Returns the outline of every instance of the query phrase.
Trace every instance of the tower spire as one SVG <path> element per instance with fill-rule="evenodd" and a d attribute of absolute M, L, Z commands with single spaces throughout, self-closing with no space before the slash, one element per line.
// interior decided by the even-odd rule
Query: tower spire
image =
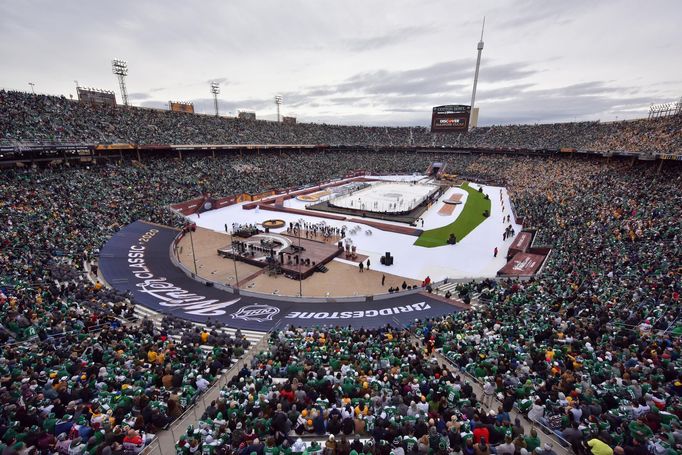
<path fill-rule="evenodd" d="M 471 121 L 474 115 L 475 100 L 476 94 L 477 85 L 479 73 L 480 62 L 481 62 L 482 51 L 484 47 L 483 36 L 485 24 L 485 17 L 484 15 L 482 28 L 480 41 L 478 43 L 477 48 L 478 52 L 474 78 L 471 102 L 470 106 L 469 129 L 472 129 Z"/>

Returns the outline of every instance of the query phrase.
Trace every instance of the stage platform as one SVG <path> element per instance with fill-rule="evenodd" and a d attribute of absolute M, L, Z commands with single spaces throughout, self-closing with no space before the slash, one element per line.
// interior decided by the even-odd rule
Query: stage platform
<path fill-rule="evenodd" d="M 258 267 L 264 268 L 270 266 L 267 257 L 272 254 L 279 260 L 278 267 L 285 276 L 296 279 L 305 279 L 309 277 L 323 266 L 343 252 L 337 245 L 321 241 L 303 238 L 286 234 L 277 234 L 274 236 L 285 239 L 279 249 L 267 250 L 257 249 L 256 251 L 250 250 L 236 255 L 236 260 Z M 228 259 L 233 259 L 233 251 L 230 245 L 217 249 L 218 255 Z M 254 240 L 258 241 L 260 236 L 255 236 Z M 244 240 L 249 243 L 249 238 Z"/>
<path fill-rule="evenodd" d="M 250 330 L 267 331 L 275 327 L 282 329 L 289 325 L 307 327 L 334 326 L 338 325 L 369 328 L 381 327 L 389 324 L 407 325 L 416 318 L 422 319 L 438 317 L 461 309 L 449 303 L 443 302 L 426 293 L 397 293 L 380 300 L 367 298 L 341 302 L 329 301 L 305 301 L 301 299 L 273 295 L 267 296 L 227 289 L 219 283 L 183 271 L 175 265 L 171 259 L 179 232 L 175 229 L 138 221 L 117 231 L 103 247 L 99 259 L 100 270 L 105 281 L 121 292 L 129 292 L 136 303 L 161 313 L 200 323 L 219 322 L 228 327 Z M 359 273 L 354 266 L 350 277 L 372 276 L 368 273 Z M 128 261 L 131 250 L 137 255 L 135 264 Z M 342 282 L 345 288 L 352 289 L 353 281 Z M 213 249 L 210 254 L 215 260 L 220 260 Z M 284 280 L 296 288 L 298 283 L 291 280 Z M 373 276 L 378 283 L 381 276 Z M 266 278 L 262 275 L 256 279 Z"/>
<path fill-rule="evenodd" d="M 457 205 L 462 203 L 462 194 L 454 194 L 447 199 L 443 201 L 444 203 Z"/>
<path fill-rule="evenodd" d="M 528 253 L 516 253 L 510 261 L 498 272 L 498 276 L 505 277 L 522 277 L 533 276 L 538 272 L 546 258 L 544 255 Z"/>
<path fill-rule="evenodd" d="M 290 239 L 292 243 L 288 250 L 283 251 L 282 270 L 286 273 L 298 278 L 299 274 L 304 279 L 312 275 L 319 266 L 327 263 L 339 255 L 343 250 L 335 244 L 331 244 L 321 241 L 302 238 L 286 234 L 282 234 Z M 298 254 L 299 258 L 299 262 L 297 266 L 295 258 Z M 300 244 L 302 251 L 296 252 Z"/>

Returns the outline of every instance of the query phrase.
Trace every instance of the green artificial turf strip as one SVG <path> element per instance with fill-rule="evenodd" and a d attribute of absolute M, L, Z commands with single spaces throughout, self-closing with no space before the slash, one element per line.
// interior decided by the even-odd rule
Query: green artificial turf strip
<path fill-rule="evenodd" d="M 491 201 L 484 198 L 485 193 L 481 193 L 470 187 L 466 182 L 460 187 L 469 193 L 463 209 L 454 222 L 442 227 L 424 231 L 419 237 L 414 244 L 418 246 L 429 247 L 435 247 L 447 245 L 447 241 L 451 233 L 455 234 L 458 243 L 467 235 L 486 219 L 483 215 L 484 210 L 490 211 L 491 207 Z"/>

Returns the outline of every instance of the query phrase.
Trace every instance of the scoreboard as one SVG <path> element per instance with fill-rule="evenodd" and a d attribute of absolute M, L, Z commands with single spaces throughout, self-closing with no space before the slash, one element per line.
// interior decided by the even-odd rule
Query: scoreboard
<path fill-rule="evenodd" d="M 103 90 L 92 88 L 81 87 L 77 87 L 77 92 L 78 98 L 80 102 L 89 104 L 93 105 L 98 104 L 110 105 L 111 106 L 116 106 L 115 95 L 113 91 Z"/>
<path fill-rule="evenodd" d="M 431 132 L 445 133 L 454 132 L 460 133 L 468 130 L 470 115 L 470 106 L 464 105 L 445 105 L 441 106 L 433 107 L 431 126 Z"/>
<path fill-rule="evenodd" d="M 194 113 L 194 107 L 193 103 L 189 102 L 169 101 L 169 109 L 174 112 Z"/>
<path fill-rule="evenodd" d="M 256 113 L 251 111 L 241 111 L 241 109 L 238 113 L 238 118 L 242 120 L 256 120 Z"/>

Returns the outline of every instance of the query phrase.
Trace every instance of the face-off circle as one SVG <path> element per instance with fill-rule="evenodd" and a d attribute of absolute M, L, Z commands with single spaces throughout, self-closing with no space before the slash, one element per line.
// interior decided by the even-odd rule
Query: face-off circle
<path fill-rule="evenodd" d="M 272 229 L 277 229 L 281 228 L 285 226 L 285 221 L 281 219 L 270 219 L 268 220 L 264 221 L 260 224 L 265 228 Z"/>

